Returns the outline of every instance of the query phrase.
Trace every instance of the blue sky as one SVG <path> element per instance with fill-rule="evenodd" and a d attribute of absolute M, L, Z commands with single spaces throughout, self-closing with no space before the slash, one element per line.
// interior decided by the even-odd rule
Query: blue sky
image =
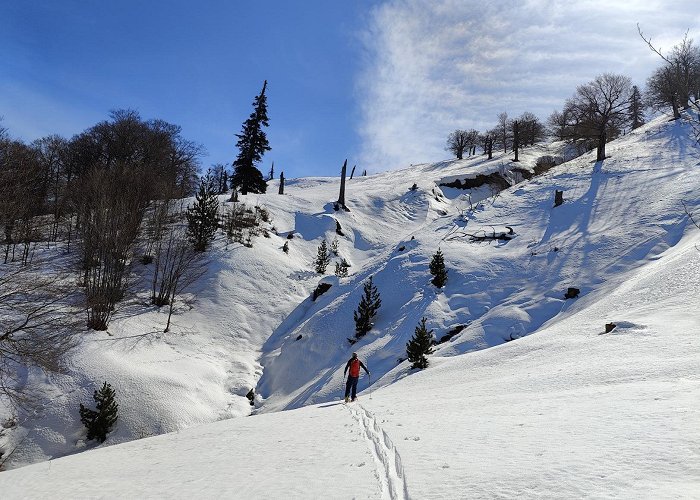
<path fill-rule="evenodd" d="M 557 0 L 349 0 L 269 0 L 149 1 L 2 0 L 0 9 L 0 114 L 11 135 L 28 141 L 53 133 L 69 137 L 108 117 L 110 109 L 135 108 L 143 118 L 160 118 L 182 126 L 184 137 L 201 143 L 209 153 L 202 164 L 229 163 L 236 156 L 235 135 L 251 111 L 251 102 L 267 78 L 272 151 L 265 156 L 260 170 L 267 171 L 271 162 L 288 177 L 337 174 L 345 158 L 370 172 L 449 157 L 443 148 L 447 134 L 456 128 L 491 128 L 501 110 L 515 116 L 527 110 L 544 118 L 574 92 L 577 86 L 604 72 L 627 73 L 640 87 L 659 61 L 638 38 L 636 22 L 665 50 L 680 40 L 687 29 L 697 42 L 700 37 L 696 0 L 581 0 L 572 4 Z"/>
<path fill-rule="evenodd" d="M 234 135 L 252 110 L 251 103 L 267 78 L 270 125 L 268 133 L 272 149 L 263 160 L 263 169 L 275 160 L 277 171 L 285 169 L 288 176 L 329 173 L 339 169 L 345 157 L 359 151 L 354 86 L 363 48 L 358 38 L 373 1 L 334 2 L 325 0 L 285 1 L 99 1 L 95 2 L 3 0 L 0 4 L 0 113 L 12 136 L 30 140 L 53 133 L 70 136 L 108 117 L 109 109 L 134 108 L 145 118 L 161 118 L 182 126 L 184 137 L 202 143 L 209 153 L 203 165 L 220 162 L 230 163 L 236 154 Z"/>

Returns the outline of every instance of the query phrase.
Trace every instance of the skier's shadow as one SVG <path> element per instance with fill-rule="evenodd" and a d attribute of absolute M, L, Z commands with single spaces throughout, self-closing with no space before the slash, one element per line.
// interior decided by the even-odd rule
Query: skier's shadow
<path fill-rule="evenodd" d="M 342 402 L 334 402 L 336 403 L 332 403 L 323 405 L 319 405 L 318 408 L 326 408 L 343 404 Z"/>

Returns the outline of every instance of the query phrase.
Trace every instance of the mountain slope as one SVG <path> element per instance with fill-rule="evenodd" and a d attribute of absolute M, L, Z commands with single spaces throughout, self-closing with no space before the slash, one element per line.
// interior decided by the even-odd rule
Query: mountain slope
<path fill-rule="evenodd" d="M 486 185 L 468 192 L 438 184 L 497 171 L 511 178 L 514 165 L 503 155 L 486 162 L 482 157 L 430 165 L 419 165 L 400 171 L 353 179 L 348 185 L 348 212 L 335 212 L 331 204 L 337 197 L 338 179 L 318 178 L 291 180 L 284 195 L 246 196 L 245 203 L 263 205 L 270 211 L 277 234 L 256 240 L 253 250 L 219 240 L 211 252 L 207 275 L 191 290 L 192 305 L 182 304 L 175 313 L 173 331 L 162 335 L 163 313 L 146 305 L 146 296 L 139 295 L 118 313 L 108 333 L 88 332 L 71 360 L 68 373 L 59 376 L 29 375 L 45 387 L 46 402 L 36 414 L 22 416 L 20 424 L 0 435 L 0 447 L 11 455 L 10 468 L 86 449 L 77 411 L 79 404 L 89 402 L 93 389 L 105 379 L 116 387 L 121 419 L 104 446 L 251 413 L 245 394 L 257 384 L 256 413 L 336 400 L 342 393 L 342 368 L 350 352 L 357 349 L 372 371 L 374 386 L 399 391 L 386 405 L 404 410 L 405 386 L 427 374 L 409 375 L 408 363 L 396 363 L 422 315 L 439 338 L 456 327 L 465 327 L 451 341 L 438 345 L 428 373 L 439 374 L 449 358 L 476 359 L 528 345 L 529 337 L 502 345 L 506 340 L 558 328 L 572 317 L 597 333 L 610 318 L 580 315 L 636 275 L 637 270 L 676 249 L 691 226 L 679 200 L 686 200 L 691 211 L 697 209 L 700 197 L 700 155 L 683 124 L 658 120 L 609 145 L 611 158 L 597 164 L 587 155 L 500 193 Z M 320 277 L 312 271 L 312 260 L 322 238 L 339 240 L 339 254 L 352 264 L 350 277 L 339 281 L 314 303 L 309 297 Z M 352 347 L 346 340 L 355 331 L 352 317 L 364 280 L 373 274 L 384 299 L 374 330 Z M 446 288 L 438 293 L 429 282 L 428 261 L 440 245 L 451 277 Z M 436 376 L 420 388 L 433 395 L 473 368 L 457 364 L 447 379 Z M 516 236 L 508 242 L 470 243 L 461 233 L 481 235 L 506 229 L 512 227 Z M 524 150 L 520 166 L 532 167 L 538 155 L 561 151 L 561 144 Z M 457 401 L 459 394 L 468 394 L 483 379 L 443 396 L 455 402 L 453 421 L 459 419 L 468 403 Z M 548 345 L 538 363 L 551 363 L 565 347 Z M 562 295 L 570 285 L 582 289 L 579 299 L 564 301 Z M 553 208 L 554 189 L 564 189 L 565 205 Z M 348 424 L 343 412 L 327 426 Z M 492 388 L 507 394 L 506 377 Z M 292 419 L 279 425 L 290 430 L 298 427 Z M 527 373 L 537 371 L 535 363 L 519 368 Z M 633 318 L 622 318 L 631 325 L 646 324 Z M 251 432 L 270 432 L 262 423 Z M 281 251 L 284 241 L 290 243 L 289 255 Z M 367 419 L 356 412 L 353 423 Z M 344 235 L 336 234 L 337 220 Z M 484 353 L 471 352 L 493 346 Z"/>
<path fill-rule="evenodd" d="M 382 386 L 406 374 L 409 363 L 396 364 L 405 354 L 405 345 L 423 315 L 438 339 L 456 328 L 464 328 L 452 340 L 436 347 L 437 355 L 453 355 L 489 347 L 530 334 L 549 322 L 562 320 L 587 305 L 591 294 L 604 285 L 622 283 L 629 272 L 677 243 L 690 223 L 680 200 L 697 207 L 700 176 L 698 149 L 683 124 L 659 120 L 609 145 L 610 158 L 597 164 L 590 153 L 560 166 L 542 176 L 513 187 L 486 201 L 480 208 L 464 214 L 458 197 L 441 207 L 442 213 L 413 233 L 414 240 L 404 238 L 381 257 L 370 262 L 356 278 L 328 291 L 294 328 L 286 327 L 269 339 L 263 363 L 266 367 L 258 387 L 267 399 L 263 410 L 297 407 L 336 398 L 342 384 L 342 366 L 352 350 L 358 351 L 375 375 L 389 374 L 377 382 Z M 360 300 L 362 281 L 372 274 L 384 300 L 374 330 L 352 347 L 344 340 L 353 334 L 352 312 Z M 439 246 L 443 251 L 450 278 L 444 290 L 438 291 L 429 283 L 428 262 Z M 503 231 L 511 227 L 516 235 L 509 241 L 470 243 L 468 235 L 484 236 Z M 554 190 L 564 190 L 565 204 L 553 208 Z M 581 294 L 577 300 L 563 299 L 568 287 L 580 288 Z"/>
<path fill-rule="evenodd" d="M 588 497 L 661 498 L 693 497 L 700 489 L 700 430 L 695 424 L 700 416 L 699 338 L 695 333 L 700 322 L 700 297 L 695 289 L 700 278 L 700 233 L 695 231 L 653 260 L 626 274 L 624 284 L 603 284 L 575 314 L 520 340 L 461 356 L 431 357 L 431 367 L 371 393 L 365 391 L 356 404 L 333 403 L 241 419 L 232 419 L 179 432 L 101 449 L 0 474 L 4 498 L 148 496 L 154 498 L 226 497 L 231 498 L 476 498 L 517 497 L 536 498 Z M 605 335 L 602 322 L 616 321 L 616 329 Z"/>

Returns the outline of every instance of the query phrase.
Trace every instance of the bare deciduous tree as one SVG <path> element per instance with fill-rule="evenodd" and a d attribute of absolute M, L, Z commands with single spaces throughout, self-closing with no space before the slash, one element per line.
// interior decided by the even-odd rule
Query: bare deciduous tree
<path fill-rule="evenodd" d="M 28 367 L 35 366 L 47 371 L 55 371 L 59 370 L 65 353 L 75 345 L 77 326 L 72 287 L 67 273 L 55 272 L 47 272 L 46 267 L 42 265 L 13 267 L 9 265 L 0 265 L 0 395 L 7 397 L 12 404 L 22 405 L 31 403 L 31 391 L 23 385 L 22 378 Z"/>
<path fill-rule="evenodd" d="M 511 138 L 510 133 L 510 125 L 507 112 L 503 112 L 498 114 L 498 122 L 495 130 L 499 131 L 498 132 L 498 139 L 499 145 L 503 147 L 504 153 L 507 153 Z"/>
<path fill-rule="evenodd" d="M 201 252 L 197 252 L 192 248 L 186 232 L 183 228 L 170 226 L 163 237 L 159 240 L 155 248 L 155 256 L 152 283 L 152 303 L 158 306 L 168 305 L 168 317 L 164 332 L 169 332 L 170 324 L 176 298 L 182 293 L 204 273 L 205 269 L 201 256 Z"/>
<path fill-rule="evenodd" d="M 545 127 L 537 116 L 530 112 L 525 111 L 517 120 L 519 124 L 519 142 L 521 147 L 529 145 L 533 145 L 537 142 L 543 140 L 545 136 Z"/>
<path fill-rule="evenodd" d="M 653 45 L 651 39 L 644 36 L 639 25 L 637 25 L 640 36 L 652 51 L 658 55 L 664 61 L 664 65 L 653 73 L 648 81 L 647 94 L 651 104 L 657 107 L 671 105 L 675 118 L 680 118 L 680 109 L 688 109 L 692 95 L 696 101 L 700 98 L 700 48 L 694 45 L 692 39 L 688 38 L 688 31 L 680 43 L 674 46 L 669 54 L 663 54 L 660 49 Z"/>
<path fill-rule="evenodd" d="M 481 141 L 484 154 L 487 155 L 488 159 L 492 159 L 493 155 L 493 151 L 495 132 L 492 130 L 484 133 L 479 136 L 480 141 Z"/>
<path fill-rule="evenodd" d="M 27 263 L 28 253 L 28 248 L 34 240 L 36 224 L 34 218 L 40 214 L 45 198 L 45 191 L 44 176 L 35 150 L 19 141 L 7 139 L 0 139 L 0 224 L 3 230 L 5 248 L 4 263 L 14 259 L 16 245 L 22 242 L 24 249 L 21 255 L 23 263 Z"/>
<path fill-rule="evenodd" d="M 80 211 L 82 244 L 82 257 L 85 291 L 87 302 L 88 326 L 96 330 L 106 330 L 116 305 L 123 297 L 127 287 L 128 267 L 132 257 L 132 249 L 139 232 L 146 204 L 145 189 L 129 169 L 111 171 L 95 170 L 87 178 L 82 193 L 83 198 Z"/>
<path fill-rule="evenodd" d="M 562 141 L 568 138 L 568 134 L 569 118 L 566 114 L 566 108 L 561 112 L 556 110 L 551 113 L 547 119 L 548 133 L 558 140 Z"/>
<path fill-rule="evenodd" d="M 464 130 L 455 130 L 449 134 L 447 141 L 446 147 L 445 149 L 455 155 L 458 160 L 463 159 L 464 152 L 467 148 L 469 144 L 468 132 Z"/>
<path fill-rule="evenodd" d="M 592 81 L 578 87 L 575 95 L 567 101 L 566 112 L 571 120 L 569 125 L 576 137 L 595 139 L 597 143 L 597 161 L 605 160 L 605 145 L 607 141 L 615 138 L 629 119 L 627 111 L 631 90 L 631 81 L 627 76 L 606 73 L 597 77 Z"/>

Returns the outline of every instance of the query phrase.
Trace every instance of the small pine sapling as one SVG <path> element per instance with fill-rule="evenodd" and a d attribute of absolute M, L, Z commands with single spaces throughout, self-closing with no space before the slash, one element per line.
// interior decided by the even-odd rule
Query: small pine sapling
<path fill-rule="evenodd" d="M 349 265 L 345 260 L 344 258 L 340 263 L 336 262 L 335 267 L 335 275 L 339 277 L 340 278 L 344 278 L 348 277 L 349 273 L 348 271 Z"/>
<path fill-rule="evenodd" d="M 407 359 L 413 363 L 412 368 L 426 369 L 428 365 L 428 361 L 426 356 L 433 353 L 432 347 L 433 337 L 433 330 L 428 331 L 426 324 L 426 319 L 424 316 L 415 330 L 414 335 L 406 345 Z"/>
<path fill-rule="evenodd" d="M 288 241 L 285 241 L 284 245 L 283 245 L 282 249 L 284 253 L 288 253 L 289 251 L 289 245 Z"/>
<path fill-rule="evenodd" d="M 315 271 L 320 274 L 324 274 L 330 262 L 330 257 L 328 253 L 328 246 L 324 238 L 318 249 L 317 255 L 314 262 Z"/>
<path fill-rule="evenodd" d="M 381 305 L 381 300 L 380 295 L 376 287 L 373 283 L 373 277 L 370 276 L 363 289 L 363 296 L 354 315 L 356 338 L 360 338 L 370 331 L 373 326 L 373 320 L 376 315 L 378 310 Z"/>
<path fill-rule="evenodd" d="M 442 288 L 446 284 L 448 277 L 447 272 L 445 267 L 444 258 L 442 253 L 439 248 L 438 250 L 432 259 L 429 267 L 431 275 L 433 275 L 432 283 L 438 288 Z"/>
<path fill-rule="evenodd" d="M 331 242 L 330 249 L 331 253 L 336 256 L 338 256 L 339 248 L 339 243 L 337 237 Z"/>
<path fill-rule="evenodd" d="M 210 189 L 209 184 L 205 179 L 201 179 L 199 190 L 195 197 L 195 204 L 188 207 L 186 211 L 187 227 L 189 238 L 194 247 L 195 251 L 204 252 L 214 238 L 214 236 L 219 227 L 219 203 L 216 194 Z"/>
<path fill-rule="evenodd" d="M 87 440 L 96 439 L 101 443 L 105 441 L 108 434 L 117 420 L 118 405 L 115 400 L 115 392 L 106 381 L 100 390 L 94 391 L 93 399 L 96 403 L 96 410 L 89 409 L 80 403 L 80 410 L 81 421 L 87 428 Z"/>

